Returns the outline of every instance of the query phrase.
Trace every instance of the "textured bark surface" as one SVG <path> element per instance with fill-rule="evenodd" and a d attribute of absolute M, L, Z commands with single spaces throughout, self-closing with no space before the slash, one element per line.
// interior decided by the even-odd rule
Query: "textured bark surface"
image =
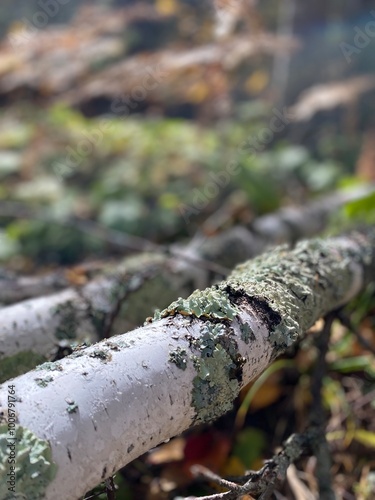
<path fill-rule="evenodd" d="M 92 342 L 108 336 L 115 330 L 119 333 L 139 325 L 144 319 L 145 314 L 150 314 L 164 300 L 164 306 L 180 292 L 191 287 L 191 278 L 182 272 L 178 275 L 171 272 L 171 262 L 163 255 L 143 254 L 137 257 L 129 258 L 106 275 L 78 288 L 70 288 L 49 296 L 28 300 L 0 310 L 1 327 L 0 334 L 0 382 L 25 372 L 46 360 L 52 351 L 62 342 Z"/>
<path fill-rule="evenodd" d="M 88 348 L 78 349 L 69 357 L 54 363 L 46 363 L 0 387 L 0 405 L 4 420 L 0 429 L 0 497 L 8 500 L 6 487 L 9 385 L 14 389 L 17 439 L 17 492 L 26 493 L 28 499 L 75 499 L 123 466 L 157 444 L 198 423 L 211 421 L 230 409 L 241 388 L 265 369 L 272 360 L 298 339 L 318 318 L 353 298 L 365 284 L 375 278 L 375 234 L 374 230 L 354 233 L 339 238 L 301 242 L 293 251 L 279 247 L 256 259 L 238 266 L 226 281 L 202 291 L 196 290 L 190 297 L 176 301 L 155 316 L 151 323 L 130 333 L 111 338 Z"/>

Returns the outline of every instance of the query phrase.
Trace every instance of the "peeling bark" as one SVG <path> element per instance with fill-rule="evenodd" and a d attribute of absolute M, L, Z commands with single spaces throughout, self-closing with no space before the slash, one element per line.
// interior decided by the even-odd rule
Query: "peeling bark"
<path fill-rule="evenodd" d="M 279 247 L 256 259 L 238 266 L 226 280 L 203 291 L 196 290 L 188 299 L 179 299 L 157 314 L 150 324 L 124 335 L 114 337 L 87 348 L 81 348 L 59 362 L 44 364 L 0 387 L 0 406 L 4 415 L 0 435 L 0 497 L 7 499 L 5 486 L 8 388 L 12 384 L 15 394 L 16 430 L 20 439 L 17 451 L 23 471 L 17 484 L 18 493 L 26 493 L 29 499 L 76 499 L 120 468 L 152 447 L 194 425 L 215 419 L 230 409 L 241 388 L 265 369 L 270 362 L 298 339 L 320 317 L 349 301 L 370 281 L 375 279 L 375 230 L 370 230 L 325 240 L 313 240 L 300 243 L 291 251 L 284 247 Z M 30 474 L 27 466 L 37 447 L 42 450 L 43 457 L 36 475 Z"/>

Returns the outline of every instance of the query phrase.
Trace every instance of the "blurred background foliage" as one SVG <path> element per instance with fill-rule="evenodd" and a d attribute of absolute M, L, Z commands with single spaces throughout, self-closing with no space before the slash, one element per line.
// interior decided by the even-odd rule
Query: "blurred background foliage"
<path fill-rule="evenodd" d="M 252 218 L 287 204 L 300 204 L 312 196 L 342 185 L 375 178 L 374 167 L 366 158 L 372 155 L 374 102 L 372 39 L 347 62 L 340 43 L 354 44 L 355 26 L 365 27 L 372 19 L 369 2 L 354 2 L 344 6 L 333 1 L 302 6 L 296 2 L 200 2 L 179 0 L 71 2 L 43 9 L 38 1 L 24 1 L 1 2 L 2 51 L 0 57 L 0 188 L 1 260 L 16 268 L 31 270 L 38 265 L 69 264 L 113 251 L 102 238 L 84 233 L 74 226 L 74 219 L 93 220 L 104 226 L 164 243 L 191 237 L 209 215 L 235 199 L 248 200 L 241 222 L 251 223 Z M 239 163 L 239 172 L 214 196 L 203 195 L 205 187 L 231 162 Z M 279 132 L 269 134 L 271 118 L 289 108 L 298 119 L 288 120 Z M 337 88 L 327 105 L 320 102 L 332 81 Z M 145 82 L 145 67 L 156 71 L 156 76 Z M 363 87 L 352 80 L 360 76 L 368 79 Z M 308 87 L 312 89 L 312 97 L 300 95 Z M 185 214 L 188 207 L 194 209 L 186 224 Z M 203 200 L 203 207 L 195 210 L 197 199 Z M 255 143 L 241 148 L 247 141 Z M 369 199 L 367 209 L 374 205 Z"/>
<path fill-rule="evenodd" d="M 8 221 L 5 232 L 10 242 L 22 242 L 18 249 L 36 260 L 57 259 L 61 263 L 71 263 L 91 253 L 103 250 L 105 243 L 78 234 L 74 228 L 64 229 L 58 222 L 74 217 L 94 219 L 111 228 L 146 237 L 156 241 L 171 241 L 193 233 L 201 221 L 218 208 L 232 195 L 247 197 L 249 209 L 258 214 L 274 210 L 287 201 L 301 202 L 310 194 L 333 188 L 345 172 L 349 176 L 353 168 L 336 160 L 318 161 L 312 157 L 307 148 L 283 143 L 251 157 L 236 150 L 242 138 L 255 134 L 264 123 L 262 115 L 248 122 L 223 123 L 219 129 L 204 127 L 193 122 L 180 119 L 155 118 L 151 119 L 129 118 L 125 120 L 113 118 L 109 134 L 100 132 L 100 119 L 85 117 L 79 112 L 60 106 L 54 106 L 45 110 L 13 110 L 2 117 L 1 127 L 4 132 L 0 140 L 3 150 L 0 154 L 1 199 L 21 202 L 32 209 L 41 208 L 57 225 L 48 221 L 32 220 Z M 232 177 L 220 194 L 212 198 L 205 196 L 205 186 L 212 181 L 211 173 L 219 174 L 232 159 L 239 161 L 239 174 Z M 67 148 L 77 149 L 77 137 L 89 144 L 84 135 L 102 137 L 92 154 L 79 158 L 80 164 L 72 166 L 66 161 L 68 155 Z M 183 218 L 182 204 L 191 208 L 199 197 L 197 189 L 208 205 L 186 225 Z M 57 252 L 61 244 L 61 255 Z"/>

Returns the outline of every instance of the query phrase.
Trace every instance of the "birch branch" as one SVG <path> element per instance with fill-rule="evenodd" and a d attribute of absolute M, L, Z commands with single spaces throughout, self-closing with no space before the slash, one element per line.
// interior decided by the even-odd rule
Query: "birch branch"
<path fill-rule="evenodd" d="M 344 191 L 337 191 L 309 203 L 304 206 L 287 207 L 258 218 L 247 228 L 233 228 L 218 236 L 210 238 L 194 237 L 190 243 L 183 245 L 173 245 L 170 252 L 183 256 L 191 254 L 195 260 L 205 258 L 224 265 L 228 263 L 230 267 L 245 259 L 250 258 L 264 250 L 266 246 L 287 242 L 293 243 L 302 238 L 312 237 L 323 230 L 333 212 L 349 201 L 354 201 L 374 191 L 375 185 L 371 184 Z M 24 276 L 18 277 L 14 274 L 0 269 L 0 304 L 7 305 L 40 296 L 52 294 L 71 287 L 71 283 L 64 272 L 59 271 L 42 276 Z M 163 248 L 142 238 L 131 236 L 116 230 L 105 228 L 91 221 L 76 219 L 62 223 L 67 226 L 77 228 L 93 237 L 105 240 L 113 249 L 125 251 L 131 249 L 146 252 L 162 253 Z M 30 208 L 19 204 L 0 202 L 0 217 L 28 218 L 58 224 L 63 222 L 51 219 L 44 213 L 30 212 Z M 93 263 L 80 265 L 88 276 L 103 274 L 103 264 Z M 236 252 L 233 252 L 233 245 L 236 245 Z M 204 262 L 206 268 L 208 263 Z M 231 251 L 226 250 L 230 247 Z"/>
<path fill-rule="evenodd" d="M 190 277 L 183 273 L 172 273 L 170 260 L 163 254 L 144 254 L 134 257 L 130 257 L 103 276 L 92 281 L 82 287 L 70 288 L 46 297 L 31 299 L 0 310 L 1 325 L 0 336 L 0 382 L 30 370 L 40 363 L 49 359 L 54 349 L 62 342 L 76 343 L 97 341 L 109 336 L 115 329 L 119 332 L 138 326 L 144 320 L 145 314 L 152 314 L 156 307 L 165 306 L 181 292 L 188 294 L 191 290 Z M 127 318 L 118 319 L 120 309 Z"/>
<path fill-rule="evenodd" d="M 181 256 L 186 255 L 190 260 L 203 258 L 226 267 L 231 268 L 240 262 L 258 255 L 270 246 L 285 243 L 295 243 L 301 239 L 315 236 L 326 228 L 330 218 L 334 212 L 347 203 L 361 198 L 373 192 L 375 188 L 374 184 L 367 184 L 348 190 L 341 190 L 319 198 L 303 206 L 295 206 L 285 207 L 273 213 L 259 217 L 252 222 L 251 226 L 247 228 L 236 226 L 216 236 L 208 238 L 199 234 L 187 245 L 176 245 L 175 248 L 179 250 Z M 183 258 L 179 265 L 184 266 Z"/>
<path fill-rule="evenodd" d="M 252 231 L 239 227 L 233 228 L 213 238 L 196 237 L 188 245 L 171 247 L 169 257 L 161 252 L 151 255 L 146 253 L 136 257 L 131 257 L 102 276 L 81 287 L 70 288 L 48 296 L 30 300 L 3 308 L 0 312 L 2 328 L 0 332 L 0 382 L 23 373 L 43 362 L 54 358 L 50 353 L 63 341 L 74 342 L 95 341 L 139 326 L 147 315 L 152 315 L 155 309 L 164 307 L 178 295 L 187 296 L 193 289 L 206 287 L 216 274 L 202 268 L 206 260 L 213 261 L 212 268 L 223 266 L 231 268 L 238 263 L 260 253 L 269 245 L 286 241 L 293 242 L 304 236 L 310 236 L 323 229 L 330 214 L 346 202 L 357 199 L 373 190 L 374 186 L 365 186 L 346 192 L 339 192 L 311 203 L 303 208 L 284 208 L 275 213 L 261 217 L 254 222 Z"/>
<path fill-rule="evenodd" d="M 238 266 L 226 280 L 203 291 L 196 290 L 188 299 L 179 299 L 157 315 L 153 322 L 128 334 L 114 337 L 87 348 L 77 350 L 70 356 L 58 362 L 46 363 L 0 387 L 0 403 L 3 419 L 0 429 L 0 498 L 14 498 L 14 493 L 27 494 L 27 498 L 52 500 L 77 499 L 101 481 L 154 446 L 194 425 L 214 420 L 229 410 L 241 388 L 260 373 L 281 353 L 300 338 L 317 319 L 349 301 L 375 276 L 375 233 L 373 229 L 336 238 L 301 242 L 291 251 L 284 247 L 279 247 L 262 256 Z M 9 457 L 15 460 L 10 471 Z"/>

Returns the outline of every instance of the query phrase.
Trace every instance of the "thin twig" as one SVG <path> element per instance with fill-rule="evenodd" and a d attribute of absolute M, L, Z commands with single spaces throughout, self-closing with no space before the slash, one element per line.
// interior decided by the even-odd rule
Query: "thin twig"
<path fill-rule="evenodd" d="M 282 450 L 270 460 L 257 472 L 250 471 L 248 475 L 238 479 L 242 482 L 244 478 L 251 477 L 243 484 L 239 484 L 228 481 L 221 478 L 216 474 L 200 466 L 194 468 L 197 472 L 208 480 L 216 483 L 230 490 L 227 492 L 200 497 L 188 497 L 183 500 L 236 500 L 244 495 L 262 495 L 258 498 L 264 500 L 268 499 L 273 492 L 285 479 L 287 470 L 290 464 L 295 462 L 298 458 L 308 450 L 310 445 L 310 438 L 308 434 L 304 435 L 294 434 L 284 444 Z"/>
<path fill-rule="evenodd" d="M 326 315 L 324 326 L 317 339 L 316 344 L 318 351 L 318 358 L 312 376 L 311 384 L 312 402 L 312 407 L 310 417 L 310 425 L 316 435 L 311 440 L 311 444 L 312 450 L 317 459 L 316 474 L 318 480 L 319 492 L 319 498 L 326 500 L 335 500 L 335 495 L 332 486 L 332 480 L 330 472 L 331 466 L 331 458 L 328 444 L 325 433 L 326 425 L 326 414 L 322 400 L 322 388 L 323 380 L 327 372 L 327 366 L 326 357 L 328 350 L 330 335 L 333 322 L 336 317 L 336 312 Z"/>
<path fill-rule="evenodd" d="M 210 481 L 214 482 L 220 486 L 230 489 L 232 491 L 241 491 L 241 486 L 231 481 L 226 480 L 222 478 L 207 468 L 203 466 L 199 465 L 194 465 L 196 466 L 191 467 L 191 472 L 196 476 L 201 476 Z"/>
<path fill-rule="evenodd" d="M 341 310 L 337 312 L 337 317 L 343 326 L 344 326 L 353 333 L 356 337 L 358 341 L 364 348 L 368 350 L 373 354 L 375 355 L 375 348 L 363 337 L 359 331 L 354 325 L 349 316 L 345 314 L 342 310 Z"/>
<path fill-rule="evenodd" d="M 114 481 L 114 477 L 112 476 L 105 480 L 105 484 L 106 490 L 107 500 L 116 500 L 116 487 Z"/>

